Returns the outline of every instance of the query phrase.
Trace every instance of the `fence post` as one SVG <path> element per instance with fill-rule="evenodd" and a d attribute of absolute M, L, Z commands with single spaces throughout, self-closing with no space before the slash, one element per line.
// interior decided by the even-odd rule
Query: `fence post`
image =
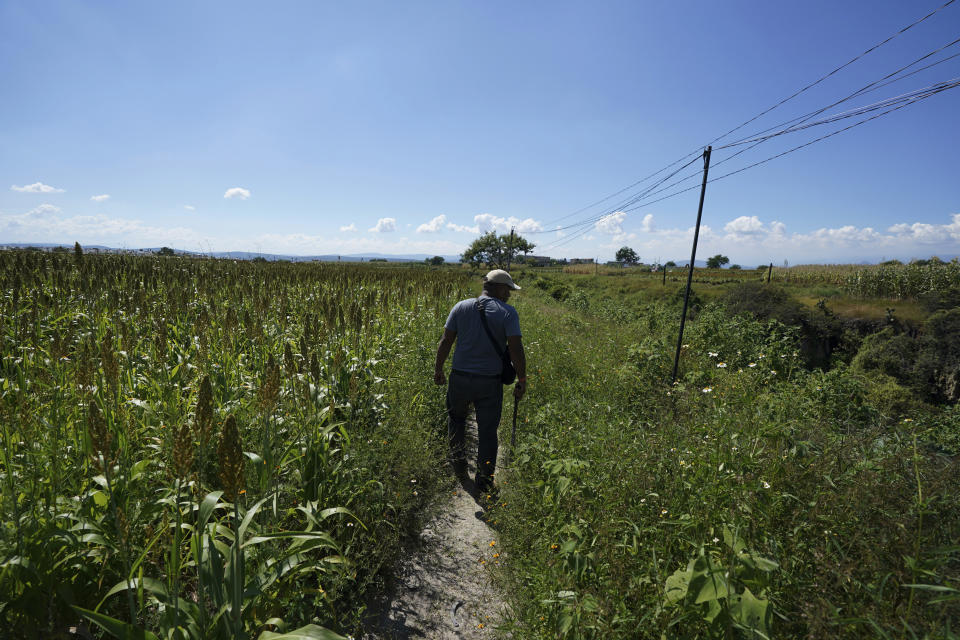
<path fill-rule="evenodd" d="M 676 350 L 675 359 L 671 380 L 671 384 L 676 380 L 685 324 L 695 262 L 696 251 L 700 226 L 701 222 L 703 205 L 708 177 L 710 158 L 712 147 L 708 146 L 703 153 L 704 165 L 703 176 L 693 243 L 683 307 Z"/>
<path fill-rule="evenodd" d="M 769 265 L 767 277 L 767 283 L 769 284 L 771 280 L 772 268 L 772 261 Z"/>

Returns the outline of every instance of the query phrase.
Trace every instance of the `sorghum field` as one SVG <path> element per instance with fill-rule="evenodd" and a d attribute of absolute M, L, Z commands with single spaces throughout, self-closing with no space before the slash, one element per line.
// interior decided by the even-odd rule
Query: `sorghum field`
<path fill-rule="evenodd" d="M 235 638 L 314 623 L 347 631 L 357 626 L 369 588 L 386 562 L 391 564 L 413 519 L 436 489 L 442 416 L 441 392 L 424 384 L 432 374 L 432 355 L 427 349 L 446 316 L 448 301 L 466 293 L 466 278 L 458 273 L 219 261 L 0 252 L 3 297 L 0 399 L 3 528 L 0 534 L 0 635 L 51 637 L 86 618 L 117 637 L 135 637 L 127 623 L 165 638 Z"/>
<path fill-rule="evenodd" d="M 479 275 L 460 270 L 364 265 L 292 264 L 0 251 L 3 300 L 0 398 L 3 530 L 0 534 L 0 629 L 15 637 L 55 637 L 85 619 L 107 637 L 270 638 L 301 627 L 314 638 L 363 635 L 365 603 L 382 587 L 405 541 L 453 481 L 444 467 L 443 390 L 432 384 L 433 353 L 449 306 L 479 290 Z M 843 300 L 825 294 L 816 306 L 798 303 L 791 283 L 761 282 L 759 271 L 697 285 L 684 336 L 678 382 L 669 384 L 682 300 L 678 283 L 648 275 L 538 273 L 530 269 L 515 273 L 523 289 L 514 296 L 524 334 L 531 390 L 520 404 L 517 446 L 499 475 L 500 499 L 486 517 L 498 533 L 496 578 L 513 609 L 506 629 L 515 638 L 957 638 L 960 616 L 960 287 L 956 274 L 912 296 L 917 320 L 903 321 L 892 308 L 880 319 L 859 323 L 832 311 Z M 808 284 L 863 298 L 874 293 L 845 291 L 851 271 Z M 501 451 L 509 445 L 510 398 L 501 428 Z"/>

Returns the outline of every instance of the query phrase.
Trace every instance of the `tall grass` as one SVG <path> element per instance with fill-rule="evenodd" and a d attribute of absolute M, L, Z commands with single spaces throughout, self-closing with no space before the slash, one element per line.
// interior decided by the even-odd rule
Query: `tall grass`
<path fill-rule="evenodd" d="M 432 363 L 423 346 L 434 341 L 450 301 L 463 291 L 466 277 L 457 272 L 308 264 L 288 265 L 165 258 L 44 254 L 0 251 L 0 422 L 3 426 L 0 508 L 0 635 L 19 637 L 53 636 L 84 617 L 116 636 L 126 637 L 134 625 L 164 637 L 235 638 L 312 623 L 348 632 L 358 627 L 367 593 L 378 584 L 381 568 L 394 560 L 401 539 L 439 484 L 440 392 L 425 386 Z"/>
<path fill-rule="evenodd" d="M 616 311 L 610 301 L 572 297 L 564 304 L 532 291 L 517 300 L 526 333 L 532 382 L 521 412 L 520 435 L 500 507 L 493 512 L 506 558 L 504 579 L 516 604 L 513 636 L 530 638 L 855 637 L 953 637 L 960 612 L 960 500 L 955 488 L 960 480 L 956 459 L 926 444 L 928 429 L 957 412 L 896 417 L 871 404 L 871 382 L 841 367 L 829 372 L 804 370 L 797 354 L 797 334 L 781 325 L 730 316 L 721 306 L 709 305 L 687 326 L 679 384 L 668 385 L 679 308 L 663 302 Z"/>

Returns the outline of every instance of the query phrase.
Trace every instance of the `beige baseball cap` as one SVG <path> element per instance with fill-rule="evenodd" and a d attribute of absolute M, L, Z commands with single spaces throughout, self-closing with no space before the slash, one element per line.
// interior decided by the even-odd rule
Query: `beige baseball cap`
<path fill-rule="evenodd" d="M 484 277 L 484 281 L 499 284 L 504 284 L 515 290 L 519 290 L 522 288 L 515 284 L 507 271 L 500 269 L 496 269 L 491 271 Z"/>

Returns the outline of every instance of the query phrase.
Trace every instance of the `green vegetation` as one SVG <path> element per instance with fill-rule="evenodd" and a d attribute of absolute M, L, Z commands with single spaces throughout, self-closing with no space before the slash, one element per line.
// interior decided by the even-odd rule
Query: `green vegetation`
<path fill-rule="evenodd" d="M 706 264 L 707 269 L 718 269 L 722 268 L 725 264 L 729 263 L 729 258 L 721 254 L 717 254 L 707 259 Z"/>
<path fill-rule="evenodd" d="M 451 300 L 464 293 L 465 277 L 456 272 L 404 271 L 370 267 L 90 256 L 77 263 L 68 256 L 5 251 L 0 254 L 2 292 L 0 383 L 3 527 L 0 532 L 0 630 L 24 637 L 52 636 L 84 617 L 116 635 L 126 622 L 168 638 L 236 638 L 313 623 L 347 632 L 358 625 L 369 590 L 380 588 L 380 569 L 393 563 L 401 542 L 440 483 L 442 393 L 427 384 L 433 361 L 423 346 L 433 341 Z"/>
<path fill-rule="evenodd" d="M 626 264 L 634 264 L 638 263 L 640 259 L 636 252 L 631 247 L 623 246 L 616 252 L 615 259 L 618 262 Z"/>
<path fill-rule="evenodd" d="M 601 294 L 585 294 L 589 280 L 558 302 L 545 285 L 525 288 L 533 295 L 518 297 L 533 372 L 517 452 L 494 518 L 501 528 L 511 600 L 518 605 L 517 634 L 527 638 L 858 637 L 947 637 L 960 612 L 960 498 L 957 494 L 960 415 L 956 406 L 929 406 L 892 379 L 860 374 L 840 361 L 828 370 L 805 367 L 799 328 L 773 319 L 804 311 L 779 292 L 753 312 L 734 314 L 724 303 L 700 301 L 684 341 L 680 383 L 668 386 L 679 306 L 675 296 L 627 306 Z"/>
<path fill-rule="evenodd" d="M 503 234 L 498 236 L 495 231 L 490 231 L 473 241 L 462 255 L 462 261 L 476 267 L 486 265 L 490 268 L 506 268 L 508 264 L 514 262 L 519 254 L 525 255 L 534 250 L 535 245 L 516 234 Z"/>
<path fill-rule="evenodd" d="M 882 269 L 931 269 L 911 302 L 853 298 L 844 282 L 863 268 L 777 269 L 769 286 L 764 271 L 697 270 L 676 385 L 669 385 L 686 270 L 664 274 L 590 266 L 584 275 L 516 269 L 530 389 L 520 406 L 518 441 L 500 475 L 500 500 L 487 517 L 498 531 L 499 579 L 512 605 L 513 638 L 955 637 L 960 616 L 960 405 L 960 288 L 951 262 L 924 265 L 885 265 Z M 165 638 L 271 638 L 301 626 L 303 637 L 324 638 L 324 628 L 362 637 L 365 602 L 382 587 L 404 542 L 452 480 L 444 470 L 443 389 L 432 384 L 433 349 L 449 306 L 479 290 L 479 272 L 417 265 L 282 263 L 0 251 L 0 437 L 0 628 L 18 637 L 54 636 L 84 617 L 109 636 L 134 637 L 127 623 Z"/>

